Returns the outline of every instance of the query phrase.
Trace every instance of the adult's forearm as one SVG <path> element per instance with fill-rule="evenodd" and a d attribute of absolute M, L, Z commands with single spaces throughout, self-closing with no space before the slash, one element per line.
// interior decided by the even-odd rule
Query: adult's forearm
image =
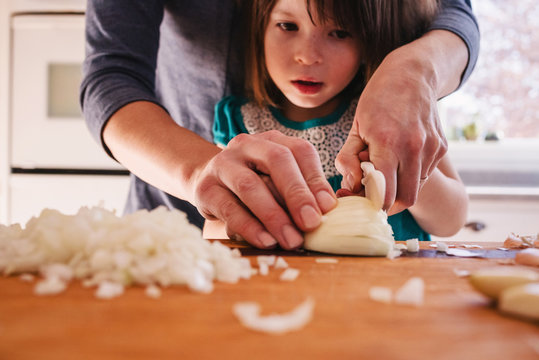
<path fill-rule="evenodd" d="M 194 192 L 193 178 L 196 174 L 220 149 L 194 133 L 177 125 L 161 107 L 151 102 L 141 101 L 131 103 L 123 107 L 111 116 L 103 131 L 103 140 L 115 158 L 133 173 L 143 180 L 164 191 L 176 197 L 193 202 Z"/>
<path fill-rule="evenodd" d="M 402 67 L 412 71 L 427 82 L 438 99 L 447 95 L 458 88 L 461 81 L 462 75 L 468 63 L 468 50 L 466 45 L 460 37 L 449 31 L 443 30 L 432 30 L 420 38 L 397 49 L 388 55 L 385 61 L 396 61 Z"/>

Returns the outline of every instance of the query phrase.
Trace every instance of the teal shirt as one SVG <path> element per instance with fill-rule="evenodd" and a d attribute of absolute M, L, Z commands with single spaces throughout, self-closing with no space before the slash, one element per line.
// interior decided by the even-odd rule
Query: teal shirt
<path fill-rule="evenodd" d="M 214 143 L 226 146 L 231 139 L 241 133 L 257 133 L 270 130 L 278 130 L 287 135 L 302 138 L 312 143 L 318 151 L 324 172 L 327 179 L 334 191 L 340 190 L 342 177 L 337 171 L 334 165 L 335 157 L 342 146 L 351 128 L 357 103 L 357 99 L 342 104 L 331 114 L 327 116 L 308 120 L 304 122 L 295 122 L 285 118 L 279 110 L 273 107 L 262 108 L 244 98 L 229 96 L 224 98 L 216 105 L 213 129 Z M 407 210 L 388 217 L 388 221 L 393 229 L 395 240 L 404 240 L 417 238 L 421 241 L 430 240 L 430 235 L 419 226 L 409 211 Z"/>

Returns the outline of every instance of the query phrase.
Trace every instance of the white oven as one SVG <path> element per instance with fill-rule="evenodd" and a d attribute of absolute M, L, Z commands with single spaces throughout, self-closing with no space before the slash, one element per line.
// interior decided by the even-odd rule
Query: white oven
<path fill-rule="evenodd" d="M 0 209 L 1 223 L 24 222 L 46 207 L 58 209 L 67 213 L 72 213 L 82 206 L 100 204 L 121 213 L 127 195 L 128 185 L 127 171 L 107 156 L 91 137 L 80 111 L 78 96 L 85 45 L 84 34 L 84 13 L 85 1 L 12 0 L 7 2 L 8 10 L 1 23 L 4 33 L 8 32 L 7 49 L 10 57 L 2 63 L 7 70 L 2 69 L 2 82 L 7 81 L 7 99 L 3 99 L 9 110 L 2 113 L 2 128 L 7 130 L 0 133 L 0 142 L 4 151 L 1 174 L 5 177 L 0 197 L 2 204 Z"/>

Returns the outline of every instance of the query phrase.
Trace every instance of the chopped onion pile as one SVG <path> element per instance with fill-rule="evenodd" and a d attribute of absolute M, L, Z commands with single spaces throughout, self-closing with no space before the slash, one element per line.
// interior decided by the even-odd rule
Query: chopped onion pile
<path fill-rule="evenodd" d="M 23 229 L 18 223 L 10 226 L 0 225 L 0 273 L 7 274 L 40 272 L 45 279 L 36 285 L 35 292 L 39 294 L 52 294 L 61 292 L 72 278 L 81 279 L 86 286 L 99 286 L 95 296 L 106 298 L 117 296 L 123 292 L 123 287 L 132 284 L 151 286 L 149 292 L 154 297 L 159 296 L 154 286 L 186 285 L 193 291 L 207 293 L 213 290 L 213 280 L 235 283 L 240 279 L 248 279 L 251 275 L 251 266 L 249 260 L 242 257 L 238 250 L 232 250 L 219 242 L 212 242 L 202 239 L 200 230 L 188 222 L 184 213 L 177 210 L 170 211 L 163 207 L 150 211 L 142 210 L 120 218 L 108 210 L 98 207 L 89 208 L 83 207 L 74 215 L 65 215 L 56 210 L 46 209 L 37 217 L 31 218 Z"/>
<path fill-rule="evenodd" d="M 272 314 L 265 316 L 260 315 L 261 310 L 259 304 L 255 302 L 246 302 L 236 303 L 233 308 L 233 312 L 244 326 L 250 329 L 262 332 L 274 334 L 282 334 L 291 331 L 299 330 L 305 326 L 312 318 L 314 306 L 314 302 L 310 297 L 290 312 L 282 314 Z"/>

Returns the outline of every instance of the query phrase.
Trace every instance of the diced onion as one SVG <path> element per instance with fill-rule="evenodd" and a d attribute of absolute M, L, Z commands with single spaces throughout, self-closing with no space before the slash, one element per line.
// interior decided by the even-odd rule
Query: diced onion
<path fill-rule="evenodd" d="M 288 267 L 290 268 L 286 268 L 280 276 L 280 280 L 283 281 L 294 281 L 299 275 L 300 271 L 297 269 L 292 268 Z"/>
<path fill-rule="evenodd" d="M 315 261 L 316 263 L 323 264 L 336 264 L 338 263 L 338 259 L 332 258 L 316 258 Z"/>
<path fill-rule="evenodd" d="M 35 295 L 53 295 L 58 294 L 64 291 L 67 287 L 67 283 L 56 276 L 50 276 L 40 281 L 35 285 L 34 290 Z"/>
<path fill-rule="evenodd" d="M 104 299 L 110 299 L 122 295 L 124 291 L 124 286 L 121 284 L 113 282 L 108 281 L 104 281 L 99 284 L 99 285 L 96 291 L 95 295 L 97 298 Z"/>
<path fill-rule="evenodd" d="M 399 304 L 408 305 L 419 306 L 423 304 L 424 298 L 424 287 L 425 287 L 423 279 L 418 277 L 412 277 L 400 288 L 399 288 L 395 294 L 395 303 Z"/>
<path fill-rule="evenodd" d="M 406 240 L 407 251 L 412 253 L 419 252 L 419 242 L 417 238 L 412 239 Z"/>
<path fill-rule="evenodd" d="M 183 212 L 160 207 L 150 211 L 143 210 L 121 217 L 108 210 L 98 207 L 87 208 L 83 207 L 74 215 L 65 215 L 56 210 L 44 209 L 38 217 L 31 218 L 24 228 L 17 224 L 8 226 L 0 225 L 0 272 L 6 275 L 39 272 L 46 278 L 36 285 L 35 293 L 48 294 L 59 292 L 71 278 L 81 279 L 84 286 L 100 286 L 96 294 L 105 299 L 121 293 L 118 289 L 130 284 L 151 285 L 187 285 L 191 290 L 204 293 L 212 292 L 214 280 L 231 283 L 250 278 L 252 270 L 249 259 L 243 258 L 237 249 L 232 250 L 218 241 L 212 242 L 203 239 L 200 230 L 189 222 Z"/>
<path fill-rule="evenodd" d="M 162 291 L 161 293 L 161 289 L 157 286 L 152 284 L 146 287 L 145 292 L 146 296 L 150 297 L 155 299 L 161 297 Z"/>
<path fill-rule="evenodd" d="M 393 296 L 391 288 L 378 286 L 374 286 L 369 289 L 369 298 L 372 300 L 383 303 L 389 304 L 392 302 Z"/>

